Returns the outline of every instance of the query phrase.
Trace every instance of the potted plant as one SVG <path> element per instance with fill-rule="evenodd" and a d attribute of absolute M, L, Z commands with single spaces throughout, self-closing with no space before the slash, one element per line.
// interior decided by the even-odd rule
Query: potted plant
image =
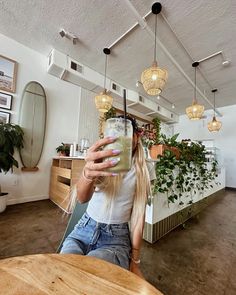
<path fill-rule="evenodd" d="M 161 151 L 161 156 L 164 152 L 164 150 L 170 150 L 174 154 L 177 159 L 179 159 L 180 155 L 179 144 L 179 142 L 177 142 L 177 137 L 180 135 L 178 134 L 180 133 L 176 134 L 171 137 L 167 137 L 165 134 L 161 134 L 159 144 Z"/>
<path fill-rule="evenodd" d="M 178 143 L 176 140 L 179 134 L 175 134 L 175 135 L 169 138 L 165 135 L 160 133 L 161 127 L 160 125 L 161 123 L 160 119 L 156 117 L 156 118 L 153 119 L 154 131 L 154 141 L 152 145 L 151 144 L 149 148 L 150 150 L 150 155 L 152 159 L 157 159 L 159 155 L 163 155 L 165 151 L 165 150 L 169 150 L 173 152 L 176 157 L 179 158 L 180 154 L 179 155 Z"/>
<path fill-rule="evenodd" d="M 61 145 L 59 145 L 56 149 L 57 152 L 59 156 L 69 156 L 70 152 L 70 146 L 66 144 L 65 145 L 62 141 Z"/>
<path fill-rule="evenodd" d="M 23 146 L 23 131 L 20 126 L 9 123 L 0 123 L 0 173 L 4 172 L 7 173 L 10 169 L 12 173 L 13 172 L 13 168 L 14 166 L 18 168 L 18 163 L 17 161 L 13 156 L 16 149 L 19 151 Z M 1 192 L 1 185 L 0 188 L 0 212 L 4 211 L 6 207 L 6 197 L 7 193 L 5 193 Z"/>
<path fill-rule="evenodd" d="M 161 122 L 159 118 L 157 117 L 152 120 L 153 126 L 153 144 L 150 144 L 149 146 L 150 154 L 151 158 L 156 159 L 157 159 L 157 155 L 159 154 L 159 142 L 160 138 Z"/>

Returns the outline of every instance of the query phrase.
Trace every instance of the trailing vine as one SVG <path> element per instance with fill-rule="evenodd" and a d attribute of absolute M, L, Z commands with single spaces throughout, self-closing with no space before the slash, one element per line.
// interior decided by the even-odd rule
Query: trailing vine
<path fill-rule="evenodd" d="M 197 193 L 203 194 L 205 190 L 213 187 L 212 183 L 217 175 L 217 162 L 216 160 L 211 163 L 210 169 L 207 164 L 206 152 L 205 146 L 199 143 L 189 142 L 176 142 L 173 144 L 173 138 L 171 143 L 180 149 L 180 156 L 178 160 L 171 150 L 166 150 L 162 156 L 158 156 L 159 160 L 156 164 L 156 172 L 157 178 L 154 185 L 154 193 L 160 192 L 161 193 L 166 193 L 168 198 L 168 203 L 174 203 L 178 201 L 180 206 L 184 204 L 183 197 L 191 197 L 187 204 L 191 204 L 193 201 L 193 195 Z"/>

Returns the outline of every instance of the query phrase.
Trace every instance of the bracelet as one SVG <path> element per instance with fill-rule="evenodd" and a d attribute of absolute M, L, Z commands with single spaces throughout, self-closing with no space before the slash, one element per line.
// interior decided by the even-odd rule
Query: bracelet
<path fill-rule="evenodd" d="M 141 260 L 140 259 L 136 260 L 135 259 L 131 257 L 131 260 L 136 264 L 140 264 Z"/>
<path fill-rule="evenodd" d="M 132 248 L 132 252 L 133 250 L 137 251 L 140 251 L 140 249 L 134 248 Z"/>
<path fill-rule="evenodd" d="M 87 181 L 91 183 L 95 180 L 89 178 L 85 176 L 85 170 L 83 169 L 82 173 L 82 177 Z"/>

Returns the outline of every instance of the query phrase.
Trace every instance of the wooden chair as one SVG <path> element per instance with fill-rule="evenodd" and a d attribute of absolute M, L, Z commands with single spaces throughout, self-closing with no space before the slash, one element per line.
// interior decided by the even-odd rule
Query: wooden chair
<path fill-rule="evenodd" d="M 77 202 L 72 214 L 70 218 L 67 226 L 63 237 L 59 246 L 57 250 L 57 254 L 58 252 L 59 254 L 62 247 L 63 243 L 67 236 L 71 233 L 74 228 L 74 227 L 78 222 L 78 221 L 82 216 L 86 210 L 88 205 L 88 203 L 80 204 L 82 203 Z"/>

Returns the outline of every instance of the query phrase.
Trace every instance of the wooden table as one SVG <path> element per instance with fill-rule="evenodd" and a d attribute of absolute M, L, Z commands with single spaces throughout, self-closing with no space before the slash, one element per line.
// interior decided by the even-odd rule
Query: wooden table
<path fill-rule="evenodd" d="M 161 295 L 160 292 L 147 282 L 134 274 L 115 265 L 96 258 L 86 256 L 67 254 L 40 254 L 17 257 L 0 260 L 0 294 L 9 295 L 36 295 L 54 294 L 69 295 L 73 294 L 106 295 L 130 294 Z"/>

